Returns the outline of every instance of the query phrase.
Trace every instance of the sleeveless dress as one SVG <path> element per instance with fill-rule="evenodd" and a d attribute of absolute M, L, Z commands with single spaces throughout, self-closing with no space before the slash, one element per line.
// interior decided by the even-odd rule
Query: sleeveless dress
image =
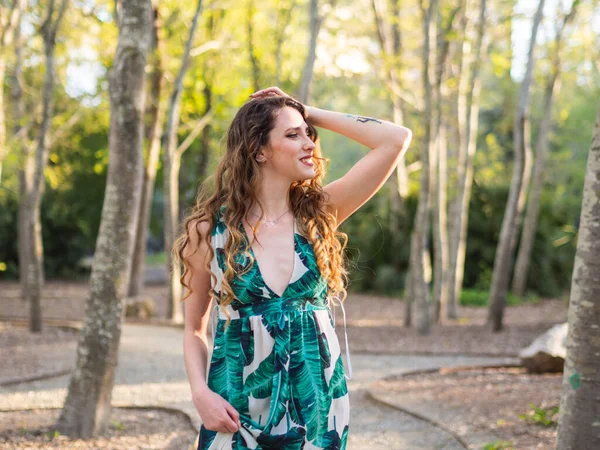
<path fill-rule="evenodd" d="M 341 301 L 336 297 L 327 297 L 328 289 L 327 282 L 320 274 L 311 243 L 298 232 L 297 222 L 294 218 L 294 270 L 290 281 L 281 297 L 266 285 L 256 261 L 246 274 L 237 277 L 230 283 L 236 298 L 226 307 L 231 317 L 229 325 L 225 331 L 226 315 L 220 305 L 221 284 L 226 266 L 224 248 L 229 232 L 222 219 L 224 207 L 220 207 L 211 240 L 215 255 L 211 263 L 211 270 L 218 279 L 214 285 L 216 303 L 211 315 L 214 343 L 207 381 L 209 388 L 223 397 L 239 412 L 242 426 L 236 433 L 217 432 L 200 427 L 198 450 L 220 450 L 224 449 L 345 450 L 347 440 L 350 414 L 349 395 L 346 382 L 353 376 L 346 333 L 346 356 L 350 375 L 345 374 L 339 342 L 335 333 L 335 316 L 331 315 L 330 302 L 336 298 L 344 314 L 344 331 L 346 332 L 345 312 Z M 233 257 L 240 270 L 251 263 L 243 247 L 254 257 L 249 238 L 241 222 L 240 231 L 245 238 L 241 251 Z M 216 330 L 214 326 L 215 309 L 219 315 Z"/>

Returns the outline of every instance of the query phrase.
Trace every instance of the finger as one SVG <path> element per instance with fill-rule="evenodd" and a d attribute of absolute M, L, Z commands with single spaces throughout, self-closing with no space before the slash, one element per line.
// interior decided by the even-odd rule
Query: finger
<path fill-rule="evenodd" d="M 229 418 L 226 423 L 226 428 L 229 432 L 234 433 L 238 431 L 239 429 L 237 425 L 234 421 Z"/>
<path fill-rule="evenodd" d="M 239 415 L 238 411 L 230 404 L 228 402 L 225 406 L 226 409 L 232 419 L 236 422 L 239 420 Z"/>

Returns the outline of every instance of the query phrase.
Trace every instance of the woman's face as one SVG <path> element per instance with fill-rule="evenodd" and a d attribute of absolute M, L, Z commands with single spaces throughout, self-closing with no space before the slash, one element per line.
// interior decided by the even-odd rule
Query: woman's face
<path fill-rule="evenodd" d="M 291 107 L 287 106 L 280 109 L 276 118 L 274 128 L 270 131 L 268 143 L 261 152 L 265 157 L 267 161 L 261 164 L 263 168 L 273 171 L 294 181 L 310 179 L 316 175 L 313 164 L 312 159 L 302 159 L 313 154 L 315 145 L 308 135 L 308 126 L 299 111 Z"/>

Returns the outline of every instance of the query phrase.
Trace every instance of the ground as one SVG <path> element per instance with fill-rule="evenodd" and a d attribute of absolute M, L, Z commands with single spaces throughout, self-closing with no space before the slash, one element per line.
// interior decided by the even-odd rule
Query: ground
<path fill-rule="evenodd" d="M 58 418 L 60 410 L 56 409 L 35 410 L 14 412 L 0 412 L 0 448 L 7 450 L 21 450 L 27 448 L 50 450 L 92 449 L 97 450 L 119 449 L 136 450 L 148 449 L 179 450 L 186 448 L 195 432 L 185 414 L 152 409 L 138 409 L 114 408 L 112 414 L 109 429 L 104 437 L 86 440 L 68 438 L 55 432 L 52 427 Z"/>
<path fill-rule="evenodd" d="M 487 310 L 483 308 L 460 308 L 460 318 L 443 325 L 434 325 L 430 336 L 420 337 L 413 328 L 403 328 L 404 303 L 396 299 L 374 296 L 350 294 L 344 305 L 347 319 L 349 344 L 352 353 L 474 355 L 515 356 L 537 336 L 555 324 L 566 321 L 566 304 L 560 300 L 545 299 L 539 303 L 507 308 L 505 316 L 506 329 L 501 333 L 491 333 L 485 324 Z M 515 418 L 517 414 L 525 413 L 530 402 L 540 407 L 556 404 L 560 394 L 560 375 L 549 376 L 544 382 L 544 399 L 538 396 L 540 377 L 512 371 L 507 372 L 443 373 L 403 378 L 399 380 L 387 379 L 373 385 L 374 394 L 385 388 L 394 393 L 395 405 L 410 412 L 414 405 L 426 405 L 426 399 L 408 395 L 404 386 L 411 386 L 411 391 L 427 396 L 440 411 L 435 421 L 461 437 L 461 426 L 454 430 L 455 423 L 447 417 L 491 430 L 520 449 L 550 448 L 538 447 L 536 443 L 553 442 L 556 427 L 544 428 Z M 46 326 L 41 336 L 27 333 L 26 320 L 19 323 L 13 319 L 27 317 L 27 309 L 20 299 L 17 283 L 0 283 L 0 319 L 12 319 L 10 323 L 0 321 L 0 345 L 8 363 L 0 366 L 0 385 L 53 373 L 64 373 L 71 367 L 72 361 L 60 362 L 58 354 L 76 346 L 77 332 L 71 329 Z M 84 283 L 48 282 L 45 288 L 42 308 L 45 319 L 81 320 L 88 286 Z M 7 428 L 6 413 L 0 416 L 0 439 L 33 439 L 37 442 L 48 441 L 49 437 L 41 432 L 37 437 L 20 429 L 48 430 L 56 410 L 44 411 L 32 411 L 26 420 L 27 428 L 15 424 L 10 432 Z M 93 448 L 168 448 L 168 440 L 157 447 L 150 447 L 147 442 L 135 442 L 135 433 L 129 433 L 125 442 L 115 429 L 113 435 L 99 440 Z M 146 427 L 166 439 L 178 439 L 164 427 L 152 422 L 143 410 L 126 410 L 129 417 L 137 416 L 130 427 Z M 158 316 L 153 323 L 164 322 L 166 290 L 164 286 L 150 286 L 145 293 L 156 301 Z M 336 307 L 336 328 L 343 348 L 344 344 L 342 311 Z M 35 447 L 69 449 L 82 448 L 74 441 L 62 441 L 59 447 Z M 169 419 L 179 423 L 182 430 L 189 426 L 184 417 Z M 142 431 L 138 437 L 150 434 Z M 523 436 L 535 436 L 528 441 Z M 468 408 L 457 408 L 466 404 Z M 117 422 L 126 423 L 116 417 Z M 123 413 L 117 409 L 114 414 Z"/>

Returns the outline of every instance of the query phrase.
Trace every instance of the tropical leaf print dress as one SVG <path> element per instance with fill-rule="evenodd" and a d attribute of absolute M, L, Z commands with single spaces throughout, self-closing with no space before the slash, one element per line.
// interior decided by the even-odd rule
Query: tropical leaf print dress
<path fill-rule="evenodd" d="M 346 376 L 329 304 L 327 281 L 321 277 L 311 243 L 298 232 L 298 225 L 294 221 L 294 239 L 295 257 L 293 275 L 281 297 L 266 286 L 256 260 L 248 273 L 233 279 L 231 285 L 236 297 L 227 308 L 231 318 L 228 328 L 224 327 L 227 317 L 218 302 L 225 265 L 224 248 L 229 232 L 222 219 L 223 207 L 211 235 L 215 254 L 210 267 L 218 279 L 214 287 L 217 303 L 213 311 L 219 313 L 216 331 L 213 324 L 214 345 L 207 381 L 209 388 L 223 397 L 240 413 L 241 428 L 235 433 L 216 432 L 201 426 L 198 450 L 236 449 L 341 450 L 346 448 L 349 424 L 349 397 L 346 381 L 352 374 L 346 335 L 346 354 L 350 375 Z M 246 267 L 250 262 L 245 252 L 241 251 L 233 258 L 236 264 Z M 240 231 L 249 243 L 248 237 L 241 222 Z M 249 245 L 247 250 L 254 256 Z"/>

